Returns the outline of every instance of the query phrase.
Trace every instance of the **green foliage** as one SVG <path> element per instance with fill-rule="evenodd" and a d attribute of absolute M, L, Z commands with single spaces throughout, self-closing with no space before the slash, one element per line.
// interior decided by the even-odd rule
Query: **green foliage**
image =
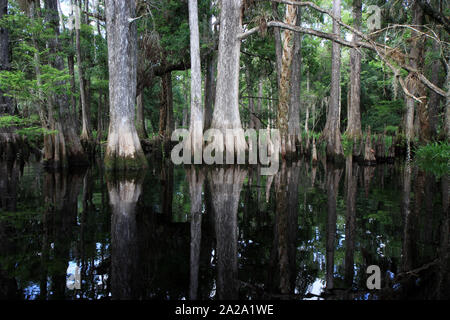
<path fill-rule="evenodd" d="M 432 173 L 438 177 L 450 174 L 450 144 L 447 142 L 434 142 L 423 146 L 418 147 L 415 151 L 416 159 L 416 163 L 424 170 Z"/>
<path fill-rule="evenodd" d="M 404 106 L 403 100 L 391 100 L 393 101 L 382 100 L 374 105 L 366 112 L 365 117 L 362 117 L 362 124 L 363 128 L 370 125 L 373 132 L 377 132 L 380 133 L 384 132 L 385 127 L 389 127 L 390 132 L 401 123 Z"/>

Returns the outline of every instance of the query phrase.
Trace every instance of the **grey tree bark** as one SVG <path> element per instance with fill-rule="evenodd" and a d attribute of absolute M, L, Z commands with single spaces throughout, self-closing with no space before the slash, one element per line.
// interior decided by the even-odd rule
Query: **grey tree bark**
<path fill-rule="evenodd" d="M 340 67 L 341 63 L 340 44 L 333 42 L 332 47 L 332 65 L 331 84 L 329 106 L 327 117 L 327 122 L 323 134 L 327 144 L 326 151 L 328 157 L 337 161 L 343 160 L 343 150 L 341 141 L 340 122 Z M 340 19 L 341 15 L 341 0 L 333 0 L 333 7 L 332 11 L 334 16 Z M 340 25 L 335 21 L 333 21 L 333 33 L 339 35 L 340 33 Z"/>
<path fill-rule="evenodd" d="M 352 139 L 356 137 L 358 139 L 362 136 L 360 106 L 360 96 L 361 58 L 361 54 L 358 48 L 352 48 L 350 51 L 350 84 L 348 116 L 348 120 L 347 135 Z M 362 11 L 362 0 L 353 0 L 353 14 L 354 28 L 357 30 L 361 30 Z M 352 42 L 359 42 L 359 37 L 355 34 L 353 34 Z"/>
<path fill-rule="evenodd" d="M 242 129 L 239 111 L 239 66 L 241 41 L 237 36 L 242 32 L 241 21 L 241 12 L 242 0 L 228 0 L 221 3 L 219 43 L 217 84 L 214 111 L 211 127 L 220 130 L 225 134 L 226 129 Z M 246 142 L 242 131 L 242 134 L 238 135 L 234 147 L 235 153 L 245 151 L 246 147 Z"/>
<path fill-rule="evenodd" d="M 290 100 L 288 120 L 289 139 L 288 146 L 290 146 L 290 152 L 296 152 L 296 141 L 301 142 L 300 121 L 301 93 L 301 75 L 302 61 L 301 48 L 302 34 L 295 32 L 293 38 L 293 53 L 291 71 L 291 77 Z M 296 25 L 301 27 L 301 8 L 297 6 L 297 16 Z"/>
<path fill-rule="evenodd" d="M 91 144 L 92 140 L 90 121 L 90 108 L 86 90 L 87 86 L 86 80 L 84 72 L 83 59 L 81 49 L 81 13 L 80 13 L 82 5 L 81 0 L 77 0 L 77 12 L 75 12 L 75 26 L 76 48 L 76 52 L 78 72 L 79 77 L 80 91 L 81 108 L 82 114 L 82 122 L 81 141 L 84 147 L 89 149 L 89 145 Z"/>
<path fill-rule="evenodd" d="M 198 7 L 197 0 L 189 0 L 189 18 L 190 38 L 191 72 L 191 97 L 190 120 L 189 139 L 192 155 L 202 155 L 201 151 L 203 142 L 203 112 L 201 103 L 202 93 L 201 67 L 200 52 L 199 28 L 198 21 Z M 202 159 L 195 159 L 200 161 Z"/>
<path fill-rule="evenodd" d="M 204 118 L 204 131 L 210 128 L 212 120 L 213 111 L 215 96 L 215 70 L 217 58 L 216 52 L 212 50 L 212 52 L 208 54 L 206 58 L 206 62 L 205 87 L 205 95 Z M 212 15 L 209 15 L 208 18 L 207 30 L 208 40 L 215 45 L 214 39 L 213 24 Z M 211 2 L 211 6 L 213 5 Z"/>
<path fill-rule="evenodd" d="M 105 4 L 107 25 L 108 59 L 109 70 L 110 112 L 110 119 L 109 132 L 105 160 L 106 170 L 131 170 L 147 167 L 147 161 L 144 155 L 134 123 L 137 76 L 137 36 L 136 23 L 129 21 L 135 17 L 135 2 L 123 0 L 106 0 Z"/>
<path fill-rule="evenodd" d="M 279 27 L 274 27 L 273 29 L 274 35 L 275 49 L 276 61 L 276 65 L 277 79 L 278 87 L 280 84 L 281 75 L 282 61 L 282 43 L 280 29 Z M 278 4 L 274 2 L 272 4 L 272 13 L 275 19 L 279 21 L 278 8 Z"/>

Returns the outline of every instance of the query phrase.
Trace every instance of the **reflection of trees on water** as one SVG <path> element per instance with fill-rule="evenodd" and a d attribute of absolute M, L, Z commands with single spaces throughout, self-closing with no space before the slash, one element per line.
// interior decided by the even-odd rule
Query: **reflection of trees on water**
<path fill-rule="evenodd" d="M 204 178 L 203 170 L 197 170 L 193 167 L 192 167 L 186 171 L 187 178 L 189 185 L 189 191 L 191 202 L 191 207 L 190 211 L 191 215 L 190 239 L 190 276 L 189 297 L 192 301 L 197 299 L 198 289 L 199 265 L 201 246 L 201 237 L 202 215 L 202 193 Z"/>
<path fill-rule="evenodd" d="M 105 298 L 111 293 L 113 298 L 200 299 L 222 298 L 297 299 L 318 295 L 326 299 L 343 299 L 366 298 L 366 267 L 371 264 L 380 265 L 382 273 L 382 290 L 370 293 L 369 298 L 393 299 L 414 298 L 448 298 L 449 283 L 448 262 L 448 178 L 437 179 L 412 167 L 409 172 L 404 166 L 388 165 L 366 169 L 347 159 L 343 180 L 343 170 L 321 163 L 311 167 L 303 161 L 281 164 L 277 175 L 270 177 L 259 176 L 258 168 L 227 167 L 207 172 L 200 168 L 183 168 L 165 164 L 149 173 L 145 179 L 105 179 L 97 169 L 78 173 L 38 173 L 26 167 L 23 177 L 19 165 L 0 163 L 1 212 L 17 210 L 18 214 L 8 213 L 6 221 L 0 217 L 0 297 L 32 297 L 45 299 Z M 83 282 L 81 290 L 66 289 L 66 277 L 75 264 L 79 266 Z M 105 286 L 98 288 L 99 276 L 103 276 Z M 320 288 L 310 295 L 313 283 Z M 27 291 L 31 288 L 33 284 L 34 295 Z M 265 201 L 265 190 L 270 201 Z"/>
<path fill-rule="evenodd" d="M 357 185 L 359 170 L 359 166 L 354 166 L 352 159 L 352 157 L 347 157 L 346 162 L 346 211 L 345 234 L 345 245 L 346 247 L 344 265 L 345 268 L 344 275 L 345 282 L 347 286 L 351 287 L 353 283 L 354 269 L 355 234 L 356 224 L 356 205 Z"/>
<path fill-rule="evenodd" d="M 113 299 L 134 299 L 139 298 L 140 293 L 139 284 L 141 283 L 138 269 L 139 261 L 137 224 L 136 219 L 136 206 L 142 190 L 142 179 L 134 178 L 123 178 L 123 179 L 108 181 L 108 188 L 109 198 L 112 210 L 111 229 L 111 290 Z"/>
<path fill-rule="evenodd" d="M 237 252 L 238 237 L 237 214 L 240 194 L 247 172 L 241 168 L 237 166 L 211 170 L 208 175 L 212 205 L 215 217 L 216 243 L 217 265 L 217 299 L 238 299 L 239 290 L 237 274 L 238 270 L 238 250 Z"/>
<path fill-rule="evenodd" d="M 326 182 L 327 188 L 327 214 L 326 237 L 326 288 L 330 290 L 334 288 L 334 277 L 335 255 L 336 226 L 337 220 L 337 214 L 336 210 L 338 191 L 342 170 L 338 168 L 335 168 L 331 163 L 327 168 L 327 178 Z"/>
<path fill-rule="evenodd" d="M 41 268 L 40 295 L 42 299 L 48 298 L 53 299 L 64 299 L 67 295 L 66 279 L 67 269 L 69 264 L 71 249 L 71 244 L 77 223 L 78 207 L 78 197 L 82 188 L 83 172 L 71 174 L 55 172 L 55 173 L 46 172 L 44 175 L 43 190 L 46 207 L 46 211 L 43 213 L 42 222 L 43 226 L 42 239 Z M 47 278 L 50 278 L 50 285 L 47 289 Z"/>

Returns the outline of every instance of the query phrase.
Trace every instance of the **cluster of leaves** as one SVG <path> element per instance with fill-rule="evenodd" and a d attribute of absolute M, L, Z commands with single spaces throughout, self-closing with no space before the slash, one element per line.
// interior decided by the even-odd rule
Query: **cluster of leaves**
<path fill-rule="evenodd" d="M 439 178 L 450 173 L 450 144 L 447 142 L 434 142 L 432 143 L 418 147 L 415 151 L 416 158 L 416 162 L 419 166 L 419 167 L 428 172 L 430 172 Z"/>

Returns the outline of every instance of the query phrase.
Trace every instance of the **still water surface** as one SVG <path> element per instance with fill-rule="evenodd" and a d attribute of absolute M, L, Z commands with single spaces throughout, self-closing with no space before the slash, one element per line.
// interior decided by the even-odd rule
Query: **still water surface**
<path fill-rule="evenodd" d="M 150 169 L 127 177 L 107 176 L 99 165 L 80 172 L 53 173 L 45 171 L 39 163 L 0 162 L 0 299 L 33 299 L 450 299 L 449 256 L 448 177 L 437 179 L 413 166 L 409 167 L 402 163 L 379 165 L 375 167 L 361 167 L 350 160 L 341 168 L 322 162 L 315 166 L 304 160 L 282 165 L 276 176 L 260 176 L 257 167 L 187 168 L 152 160 Z M 366 268 L 375 264 L 381 268 L 381 290 L 368 290 Z M 69 277 L 81 279 L 80 289 L 73 288 L 74 284 Z"/>

